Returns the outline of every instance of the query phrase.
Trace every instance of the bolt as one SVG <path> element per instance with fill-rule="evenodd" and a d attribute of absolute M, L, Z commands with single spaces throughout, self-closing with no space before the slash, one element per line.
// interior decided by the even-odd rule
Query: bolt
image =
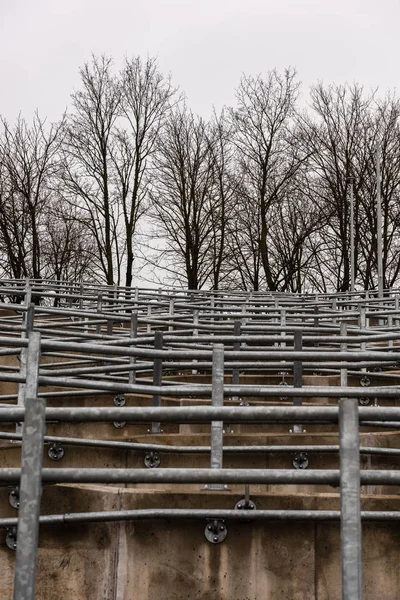
<path fill-rule="evenodd" d="M 211 531 L 212 530 L 212 526 L 210 524 L 209 526 L 208 524 L 207 529 Z"/>
<path fill-rule="evenodd" d="M 221 530 L 219 531 L 224 531 L 225 528 L 222 524 L 219 529 Z"/>
<path fill-rule="evenodd" d="M 213 539 L 214 542 L 218 542 L 218 537 L 216 536 L 214 536 Z"/>
<path fill-rule="evenodd" d="M 252 509 L 254 509 L 254 505 L 255 504 L 251 503 L 249 508 Z"/>
<path fill-rule="evenodd" d="M 17 544 L 15 542 L 13 545 L 14 550 L 15 549 L 17 548 Z"/>

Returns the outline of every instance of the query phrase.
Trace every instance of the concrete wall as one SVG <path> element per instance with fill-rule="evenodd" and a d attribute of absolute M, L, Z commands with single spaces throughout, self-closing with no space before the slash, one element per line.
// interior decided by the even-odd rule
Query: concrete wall
<path fill-rule="evenodd" d="M 221 545 L 211 545 L 204 538 L 205 521 L 154 520 L 128 523 L 73 525 L 41 528 L 39 547 L 36 600 L 186 600 L 341 600 L 339 523 L 255 522 L 251 523 L 227 522 L 228 536 Z M 210 507 L 232 508 L 232 496 L 228 493 L 205 492 L 193 495 L 179 494 L 175 496 L 163 493 L 93 487 L 55 486 L 44 491 L 43 506 L 45 512 L 163 507 Z M 400 532 L 398 525 L 363 523 L 363 546 L 364 600 L 397 600 L 400 589 L 400 571 L 398 567 Z M 338 494 L 329 494 L 318 498 L 294 496 L 251 496 L 259 508 L 338 508 Z M 11 600 L 15 554 L 6 547 L 1 533 L 0 546 L 0 596 L 2 600 Z M 374 508 L 386 506 L 392 509 L 400 508 L 400 500 L 386 497 L 375 501 Z"/>

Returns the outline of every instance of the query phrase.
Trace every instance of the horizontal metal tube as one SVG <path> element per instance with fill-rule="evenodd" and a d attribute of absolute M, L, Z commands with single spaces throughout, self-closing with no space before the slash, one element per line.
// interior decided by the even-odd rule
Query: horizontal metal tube
<path fill-rule="evenodd" d="M 42 482 L 47 483 L 147 483 L 155 484 L 166 483 L 184 484 L 189 483 L 226 483 L 271 484 L 338 485 L 340 470 L 311 470 L 245 469 L 198 469 L 194 468 L 166 469 L 159 468 L 155 469 L 75 468 L 43 468 L 42 473 Z M 400 470 L 361 470 L 360 475 L 361 485 L 400 485 Z M 19 483 L 21 470 L 16 468 L 0 468 L 0 483 L 8 485 Z"/>
<path fill-rule="evenodd" d="M 323 362 L 328 360 L 356 362 L 360 360 L 372 360 L 395 361 L 400 360 L 400 353 L 380 351 L 347 352 L 333 351 L 310 351 L 274 350 L 262 352 L 253 352 L 246 350 L 228 351 L 224 354 L 226 359 L 233 358 L 264 360 L 285 360 L 316 361 Z M 42 340 L 42 350 L 74 350 L 81 353 L 90 352 L 127 356 L 143 356 L 149 358 L 161 358 L 165 360 L 176 358 L 201 358 L 212 359 L 212 350 L 200 351 L 158 350 L 154 349 L 130 348 L 100 344 L 90 344 L 86 343 L 74 344 L 67 342 L 56 342 L 48 340 Z"/>
<path fill-rule="evenodd" d="M 115 522 L 137 520 L 160 519 L 206 519 L 241 520 L 260 521 L 264 520 L 339 521 L 341 511 L 327 510 L 260 510 L 204 509 L 136 509 L 134 510 L 108 511 L 57 514 L 40 516 L 40 525 L 59 525 L 73 523 L 108 522 Z M 361 518 L 365 521 L 400 521 L 400 511 L 361 511 Z M 16 527 L 18 519 L 14 517 L 0 518 L 0 528 Z"/>
<path fill-rule="evenodd" d="M 285 386 L 284 393 L 282 387 L 278 386 L 232 385 L 224 385 L 224 396 L 246 396 L 271 397 L 290 396 L 313 397 L 384 397 L 399 398 L 399 386 L 371 387 L 346 387 L 322 386 L 309 386 L 301 388 L 294 388 L 290 386 Z M 189 384 L 183 383 L 178 386 L 161 386 L 115 383 L 94 380 L 62 377 L 58 378 L 54 377 L 39 376 L 39 384 L 43 386 L 59 386 L 106 390 L 119 393 L 136 393 L 149 395 L 176 396 L 182 397 L 183 393 L 192 396 L 211 397 L 211 384 Z M 15 382 L 18 375 L 10 375 Z M 0 373 L 0 381 L 2 377 Z"/>
<path fill-rule="evenodd" d="M 96 447 L 110 449 L 115 449 L 139 451 L 149 451 L 182 454 L 195 454 L 202 453 L 206 454 L 210 452 L 211 447 L 206 445 L 198 446 L 178 446 L 167 444 L 141 443 L 122 441 L 105 440 L 52 436 L 44 436 L 44 443 L 59 443 L 65 445 L 70 445 L 86 447 Z M 298 452 L 317 453 L 335 453 L 339 452 L 339 445 L 298 445 L 263 445 L 223 446 L 224 453 L 269 453 L 273 454 Z M 372 447 L 360 446 L 360 454 L 400 456 L 400 448 L 394 448 Z M 22 440 L 22 435 L 17 433 L 0 432 L 0 439 L 18 441 Z"/>
<path fill-rule="evenodd" d="M 338 406 L 278 406 L 236 407 L 188 406 L 186 407 L 46 407 L 46 420 L 66 422 L 103 421 L 151 422 L 156 420 L 165 422 L 184 423 L 192 422 L 196 423 L 220 420 L 231 423 L 250 422 L 281 422 L 285 423 L 297 420 L 304 422 L 338 422 Z M 396 419 L 400 420 L 400 407 L 359 407 L 359 421 L 370 421 L 372 416 L 377 420 L 386 421 Z M 0 422 L 16 422 L 23 421 L 26 409 L 19 407 L 4 408 L 0 407 Z"/>

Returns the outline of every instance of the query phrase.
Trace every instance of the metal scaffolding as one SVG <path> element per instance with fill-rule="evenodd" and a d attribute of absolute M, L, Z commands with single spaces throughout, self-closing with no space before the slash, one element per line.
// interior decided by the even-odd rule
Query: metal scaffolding
<path fill-rule="evenodd" d="M 399 293 L 390 290 L 380 297 L 374 292 L 310 295 L 250 292 L 133 289 L 62 282 L 1 280 L 0 289 L 0 381 L 15 385 L 15 392 L 0 394 L 1 439 L 21 446 L 21 468 L 0 467 L 0 486 L 19 486 L 19 517 L 0 517 L 0 525 L 17 535 L 14 598 L 34 599 L 39 524 L 49 524 L 163 518 L 184 518 L 218 520 L 241 519 L 340 520 L 341 524 L 342 586 L 344 600 L 361 599 L 361 520 L 400 520 L 396 511 L 360 511 L 360 485 L 400 485 L 400 470 L 360 469 L 360 455 L 400 456 L 400 448 L 360 446 L 359 429 L 400 428 L 399 384 L 400 380 L 400 322 Z M 95 483 L 207 484 L 214 491 L 226 484 L 242 484 L 247 488 L 243 510 L 212 509 L 161 509 L 40 515 L 41 485 L 64 482 Z M 200 446 L 130 442 L 121 440 L 45 435 L 46 423 L 58 424 L 112 422 L 117 429 L 133 423 L 148 423 L 152 434 L 159 435 L 164 424 L 209 424 L 210 443 Z M 248 485 L 255 484 L 340 485 L 340 511 L 308 510 L 249 510 Z M 54 460 L 62 459 L 65 446 L 105 448 L 146 454 L 145 465 L 152 468 L 42 468 L 43 446 Z M 223 432 L 235 424 L 288 426 L 294 435 L 292 445 L 225 445 Z M 262 454 L 294 454 L 293 469 L 224 468 L 225 454 Z M 208 454 L 210 468 L 161 468 L 159 454 Z M 308 424 L 339 433 L 339 444 L 309 445 L 296 436 Z M 338 469 L 307 469 L 309 453 L 337 454 L 341 462 Z M 100 405 L 103 395 L 113 395 L 113 406 Z M 218 543 L 224 538 L 211 530 L 210 542 Z M 81 397 L 92 398 L 92 406 L 79 406 Z M 333 378 L 334 384 L 320 384 L 320 376 Z"/>

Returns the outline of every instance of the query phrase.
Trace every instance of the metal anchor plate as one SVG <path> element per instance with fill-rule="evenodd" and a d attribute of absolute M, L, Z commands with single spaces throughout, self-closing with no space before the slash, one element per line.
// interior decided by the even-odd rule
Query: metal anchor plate
<path fill-rule="evenodd" d="M 17 549 L 17 529 L 16 527 L 6 528 L 6 544 L 8 548 L 14 551 Z"/>
<path fill-rule="evenodd" d="M 19 487 L 17 486 L 18 487 L 13 487 L 9 495 L 9 502 L 12 507 L 16 509 L 19 509 L 20 504 L 19 495 Z"/>
<path fill-rule="evenodd" d="M 297 452 L 299 453 L 295 453 L 292 463 L 295 469 L 305 469 L 307 468 L 309 464 L 308 455 L 306 452 Z"/>
<path fill-rule="evenodd" d="M 227 529 L 223 520 L 216 519 L 211 521 L 206 525 L 205 532 L 205 537 L 209 542 L 214 544 L 218 544 L 222 542 L 226 539 L 227 535 Z"/>
<path fill-rule="evenodd" d="M 360 405 L 369 405 L 370 403 L 370 398 L 368 397 L 360 397 L 359 400 Z"/>
<path fill-rule="evenodd" d="M 65 451 L 64 446 L 60 443 L 51 443 L 48 449 L 48 455 L 50 459 L 54 461 L 58 461 L 62 459 L 65 455 Z"/>
<path fill-rule="evenodd" d="M 150 452 L 146 454 L 144 459 L 144 463 L 147 468 L 155 468 L 159 467 L 161 463 L 161 459 L 159 454 L 152 452 Z"/>
<path fill-rule="evenodd" d="M 126 400 L 123 394 L 118 394 L 114 397 L 113 401 L 115 406 L 120 407 L 125 405 L 126 404 Z"/>

